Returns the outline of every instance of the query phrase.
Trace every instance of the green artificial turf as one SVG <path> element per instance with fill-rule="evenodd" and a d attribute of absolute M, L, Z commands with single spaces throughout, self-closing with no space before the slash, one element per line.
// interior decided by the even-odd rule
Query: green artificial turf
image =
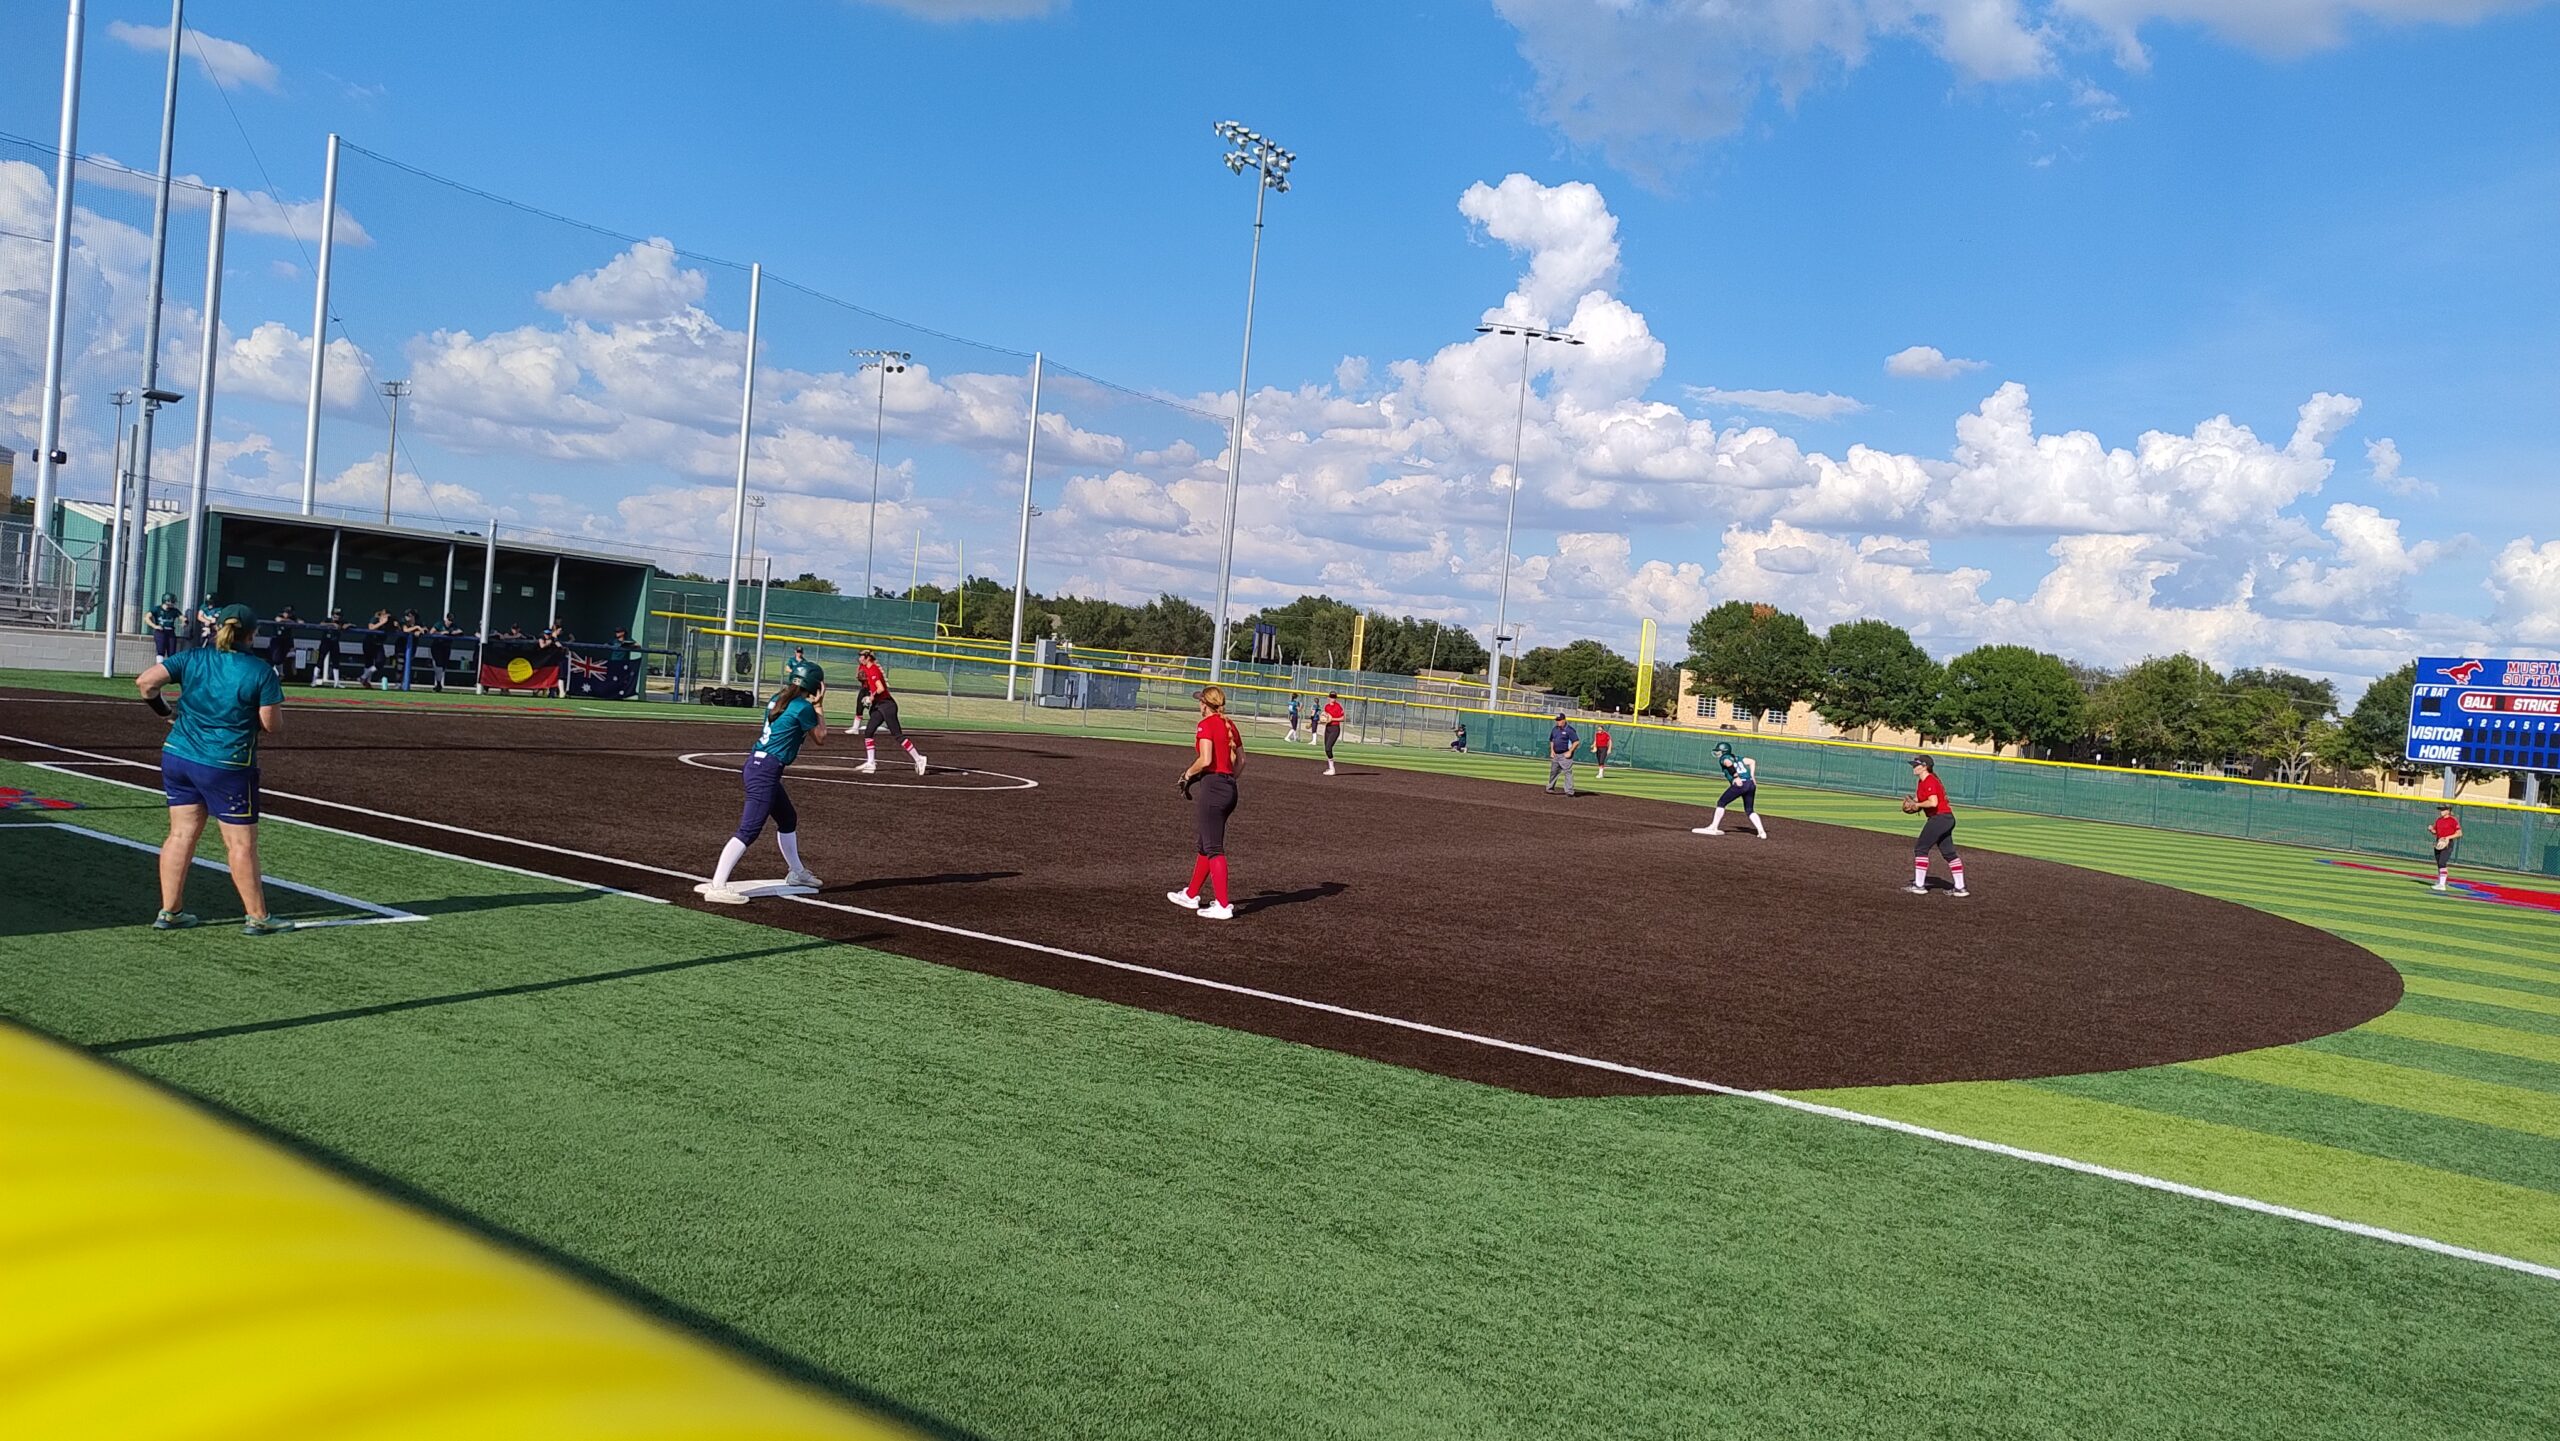
<path fill-rule="evenodd" d="M 988 1437 L 1573 1436 L 2541 1437 L 2560 1408 L 2560 1375 L 2530 1338 L 2560 1331 L 2560 1284 L 1750 1101 L 1544 1101 L 684 910 L 270 823 L 270 871 L 433 919 L 254 940 L 218 929 L 169 937 L 111 923 L 148 908 L 148 865 L 95 869 L 100 842 L 0 830 L 0 1007 L 493 1228 L 531 1239 L 645 1297 L 717 1320 L 840 1379 Z M 2455 1222 L 2493 1214 L 2458 1183 L 2525 1191 L 2549 1172 L 2517 1139 L 2436 1154 L 2477 1129 L 2337 1131 L 2302 1108 L 2368 1115 L 2377 1104 L 2176 1067 L 2184 1094 L 2120 1093 L 2096 1109 L 2151 1118 L 2171 1140 L 2264 1125 L 2271 1169 L 2364 1137 L 2407 1176 L 2441 1176 Z M 4 764 L 0 782 L 95 803 L 77 823 L 155 841 L 163 817 L 146 794 Z M 2197 1100 L 2196 1086 L 2294 1098 L 2277 1107 Z M 1975 1089 L 2092 1105 L 2033 1085 Z"/>

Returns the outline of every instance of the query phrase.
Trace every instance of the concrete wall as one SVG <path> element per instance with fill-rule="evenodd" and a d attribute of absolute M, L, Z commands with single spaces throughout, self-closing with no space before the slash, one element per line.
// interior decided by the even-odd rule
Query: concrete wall
<path fill-rule="evenodd" d="M 98 673 L 103 653 L 103 639 L 97 631 L 44 630 L 0 627 L 0 669 Z M 118 674 L 136 675 L 153 661 L 152 643 L 148 636 L 134 635 L 123 638 L 118 645 Z"/>

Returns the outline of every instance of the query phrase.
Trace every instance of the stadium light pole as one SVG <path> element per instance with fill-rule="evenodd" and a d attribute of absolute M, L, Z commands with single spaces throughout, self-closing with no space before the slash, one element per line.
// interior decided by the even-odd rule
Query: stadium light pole
<path fill-rule="evenodd" d="M 1257 174 L 1256 199 L 1244 332 L 1235 421 L 1231 442 L 1230 471 L 1209 676 L 1211 684 L 1221 680 L 1229 636 L 1229 609 L 1236 524 L 1240 494 L 1253 319 L 1266 197 L 1273 192 L 1286 193 L 1295 155 L 1239 122 L 1230 120 L 1216 123 L 1214 132 L 1231 147 L 1222 159 L 1231 173 L 1242 174 L 1249 167 Z"/>
<path fill-rule="evenodd" d="M 228 190 L 216 187 L 211 196 L 206 285 L 201 321 L 202 329 L 186 540 L 180 594 L 182 605 L 201 605 L 203 581 L 202 534 L 209 480 L 214 393 L 219 361 L 222 278 L 227 230 Z"/>
<path fill-rule="evenodd" d="M 876 545 L 876 529 L 882 447 L 885 425 L 885 391 L 887 374 L 894 372 L 903 372 L 913 357 L 909 352 L 880 349 L 855 349 L 849 353 L 865 363 L 857 369 L 873 369 L 879 372 L 879 386 L 875 409 L 875 442 L 869 508 L 866 529 L 866 562 L 864 596 L 866 603 L 874 593 L 873 562 Z"/>
<path fill-rule="evenodd" d="M 138 593 L 143 569 L 141 536 L 147 527 L 148 501 L 151 488 L 157 403 L 150 397 L 163 393 L 158 377 L 167 256 L 168 224 L 174 161 L 174 134 L 184 32 L 184 0 L 171 0 L 164 94 L 154 195 L 151 252 L 147 272 L 141 385 L 145 398 L 134 457 L 136 523 L 132 579 L 123 604 L 133 628 L 142 630 L 146 607 Z"/>
<path fill-rule="evenodd" d="M 1508 499 L 1495 628 L 1496 643 L 1488 665 L 1488 705 L 1498 709 L 1502 658 L 1500 644 L 1507 628 L 1507 595 L 1517 503 L 1522 485 L 1521 467 L 1526 402 L 1529 391 L 1529 355 L 1535 343 L 1544 342 L 1581 346 L 1585 342 L 1566 332 L 1519 324 L 1484 323 L 1475 327 L 1478 335 L 1518 336 L 1522 341 L 1521 366 L 1515 422 L 1514 458 Z"/>
<path fill-rule="evenodd" d="M 393 523 L 393 500 L 396 469 L 397 435 L 401 400 L 411 392 L 410 382 L 403 380 L 381 382 L 380 393 L 389 401 L 390 411 L 389 438 L 386 451 L 384 523 L 387 527 Z"/>
<path fill-rule="evenodd" d="M 57 151 L 44 365 L 38 417 L 39 432 L 33 529 L 36 537 L 51 537 L 60 484 L 59 469 L 69 458 L 61 447 L 61 412 L 63 403 L 66 329 L 72 243 L 78 119 L 85 23 L 85 0 L 70 0 L 67 15 Z"/>

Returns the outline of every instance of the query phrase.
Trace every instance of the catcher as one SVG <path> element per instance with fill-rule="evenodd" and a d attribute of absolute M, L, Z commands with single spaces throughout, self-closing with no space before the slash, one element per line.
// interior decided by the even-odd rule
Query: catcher
<path fill-rule="evenodd" d="M 1934 761 L 1926 755 L 1914 755 L 1909 762 L 1916 782 L 1914 795 L 1902 801 L 1902 812 L 1927 816 L 1915 843 L 1913 880 L 1909 890 L 1912 894 L 1928 894 L 1929 851 L 1935 847 L 1945 857 L 1953 884 L 1953 894 L 1960 897 L 1967 894 L 1964 867 L 1953 840 L 1955 821 L 1945 788 L 1934 772 Z"/>
<path fill-rule="evenodd" d="M 1177 780 L 1177 789 L 1193 806 L 1198 854 L 1188 886 L 1167 893 L 1167 899 L 1210 920 L 1229 920 L 1235 913 L 1231 902 L 1225 836 L 1228 819 L 1237 808 L 1242 746 L 1239 728 L 1224 714 L 1227 701 L 1223 689 L 1212 684 L 1195 693 L 1202 715 L 1195 732 L 1195 756 Z"/>

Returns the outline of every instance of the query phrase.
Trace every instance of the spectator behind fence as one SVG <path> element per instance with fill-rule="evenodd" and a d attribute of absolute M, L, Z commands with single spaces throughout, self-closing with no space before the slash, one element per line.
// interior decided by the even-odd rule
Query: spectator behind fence
<path fill-rule="evenodd" d="M 301 623 L 293 607 L 281 607 L 272 620 L 272 630 L 268 645 L 268 661 L 281 679 L 289 671 L 293 653 L 293 629 Z"/>
<path fill-rule="evenodd" d="M 443 616 L 441 623 L 429 629 L 431 658 L 434 670 L 434 689 L 440 693 L 445 689 L 445 674 L 452 665 L 453 639 L 471 634 L 448 612 Z"/>

